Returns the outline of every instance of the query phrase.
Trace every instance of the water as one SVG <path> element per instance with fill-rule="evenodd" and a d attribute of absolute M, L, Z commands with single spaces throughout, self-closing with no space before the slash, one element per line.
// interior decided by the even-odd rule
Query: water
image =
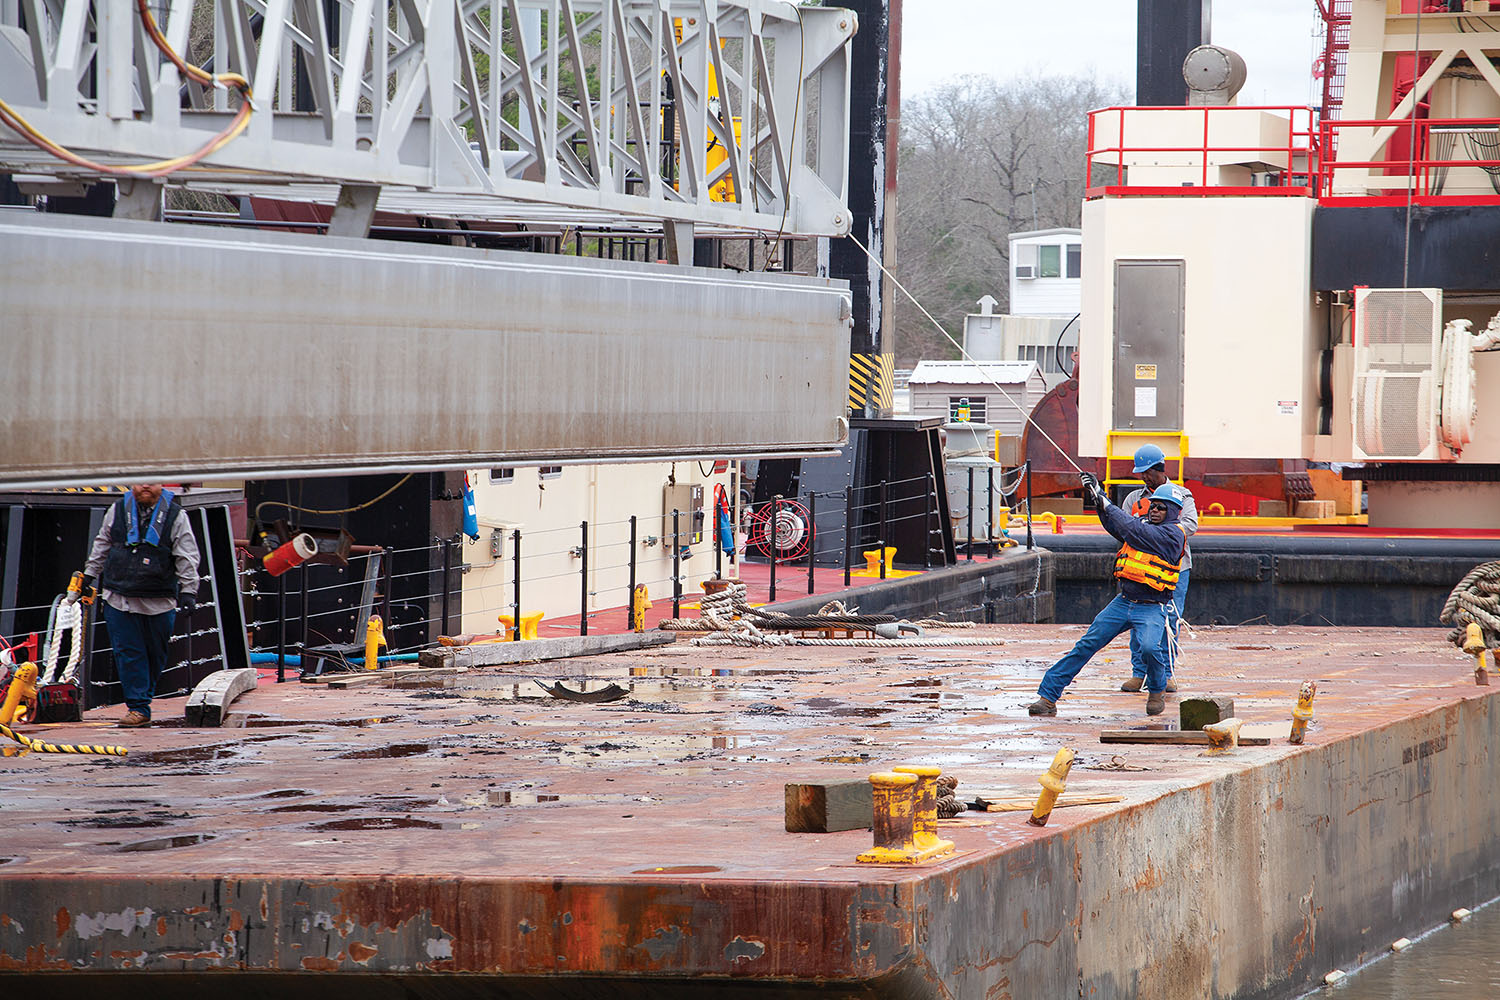
<path fill-rule="evenodd" d="M 1333 987 L 1325 987 L 1305 995 L 1308 1000 L 1327 997 L 1342 1000 L 1476 1000 L 1500 996 L 1500 950 L 1494 946 L 1500 931 L 1500 906 L 1492 905 L 1475 913 L 1468 921 L 1439 929 L 1401 953 L 1390 953 Z"/>

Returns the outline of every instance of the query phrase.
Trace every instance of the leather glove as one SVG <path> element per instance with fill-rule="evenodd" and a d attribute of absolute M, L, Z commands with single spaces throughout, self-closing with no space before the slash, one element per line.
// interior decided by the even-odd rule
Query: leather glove
<path fill-rule="evenodd" d="M 197 604 L 196 594 L 182 593 L 178 595 L 177 606 L 177 613 L 183 615 L 190 615 L 195 611 Z"/>
<path fill-rule="evenodd" d="M 1080 473 L 1080 480 L 1094 507 L 1099 508 L 1109 505 L 1110 502 L 1097 477 L 1089 473 Z"/>
<path fill-rule="evenodd" d="M 95 578 L 89 575 L 83 575 L 81 578 L 81 585 L 79 590 L 75 592 L 70 590 L 65 594 L 64 603 L 69 605 L 78 603 L 90 590 L 95 585 Z"/>

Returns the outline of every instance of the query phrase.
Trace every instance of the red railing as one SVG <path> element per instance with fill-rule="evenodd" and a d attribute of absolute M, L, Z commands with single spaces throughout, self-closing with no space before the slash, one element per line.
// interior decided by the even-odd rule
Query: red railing
<path fill-rule="evenodd" d="M 1413 201 L 1453 203 L 1460 200 L 1475 203 L 1500 202 L 1500 118 L 1464 119 L 1419 118 L 1398 120 L 1345 120 L 1322 123 L 1320 145 L 1327 150 L 1345 150 L 1349 133 L 1389 130 L 1371 159 L 1361 160 L 1332 155 L 1323 159 L 1319 192 L 1321 199 L 1353 199 L 1391 203 Z M 1482 170 L 1487 176 L 1486 190 L 1473 191 L 1475 176 L 1461 190 L 1450 189 L 1450 171 L 1467 168 Z M 1360 192 L 1338 192 L 1336 182 L 1344 171 L 1368 171 Z M 1382 177 L 1392 178 L 1391 187 L 1381 186 Z"/>
<path fill-rule="evenodd" d="M 1125 196 L 1188 197 L 1221 196 L 1287 196 L 1370 203 L 1500 203 L 1500 119 L 1318 120 L 1316 109 L 1281 106 L 1221 107 L 1109 108 L 1089 113 L 1086 198 Z M 1229 115 L 1270 112 L 1286 122 L 1274 141 L 1258 145 L 1223 145 L 1212 137 L 1224 135 Z M 1128 131 L 1161 133 L 1162 115 L 1180 116 L 1192 125 L 1198 141 L 1181 145 L 1148 144 L 1131 140 Z M 1250 185 L 1223 183 L 1216 171 L 1221 167 L 1258 163 L 1276 166 L 1259 172 L 1267 183 Z M 1370 149 L 1357 139 L 1372 132 L 1386 132 L 1367 160 L 1340 156 L 1352 140 L 1356 148 Z M 1353 171 L 1363 172 L 1360 184 L 1339 184 Z M 1171 171 L 1175 183 L 1161 183 L 1162 171 Z M 1175 122 L 1178 136 L 1190 131 Z M 1471 171 L 1455 180 L 1453 170 Z M 1152 157 L 1176 162 L 1151 163 Z"/>
<path fill-rule="evenodd" d="M 1185 196 L 1315 196 L 1318 190 L 1318 166 L 1321 135 L 1313 108 L 1289 106 L 1214 106 L 1210 107 L 1110 108 L 1089 113 L 1086 162 L 1086 198 L 1126 195 Z M 1212 142 L 1213 122 L 1226 120 L 1229 115 L 1250 115 L 1267 111 L 1286 118 L 1285 138 L 1269 145 L 1223 145 Z M 1145 145 L 1129 141 L 1127 126 L 1132 117 L 1159 119 L 1161 114 L 1197 117 L 1200 141 L 1190 145 Z M 1129 159 L 1150 154 L 1187 154 L 1185 167 L 1198 169 L 1198 182 L 1185 185 L 1154 185 L 1131 181 L 1128 176 Z M 1210 181 L 1210 171 L 1237 162 L 1273 162 L 1279 160 L 1285 167 L 1265 172 L 1267 185 L 1226 185 Z M 1109 124 L 1115 124 L 1116 145 L 1100 146 L 1095 144 Z"/>

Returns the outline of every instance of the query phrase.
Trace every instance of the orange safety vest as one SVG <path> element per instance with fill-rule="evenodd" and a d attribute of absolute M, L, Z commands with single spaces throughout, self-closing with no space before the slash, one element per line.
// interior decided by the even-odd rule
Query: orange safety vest
<path fill-rule="evenodd" d="M 1181 553 L 1177 559 L 1170 562 L 1158 556 L 1137 549 L 1127 543 L 1123 543 L 1116 556 L 1113 573 L 1116 578 L 1140 583 L 1159 591 L 1174 590 L 1178 582 Z M 1186 530 L 1180 523 L 1175 524 L 1182 532 L 1186 543 Z"/>

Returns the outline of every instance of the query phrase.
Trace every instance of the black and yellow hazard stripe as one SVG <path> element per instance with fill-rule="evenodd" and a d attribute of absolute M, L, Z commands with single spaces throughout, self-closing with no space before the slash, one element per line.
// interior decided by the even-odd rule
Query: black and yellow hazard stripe
<path fill-rule="evenodd" d="M 855 413 L 864 413 L 867 402 L 880 412 L 888 413 L 893 409 L 894 354 L 852 354 L 850 360 L 850 373 L 848 399 L 849 409 Z"/>
<path fill-rule="evenodd" d="M 62 488 L 62 492 L 75 493 L 108 493 L 113 494 L 122 493 L 128 488 L 125 486 L 82 486 L 78 487 L 66 487 Z"/>
<path fill-rule="evenodd" d="M 30 751 L 51 753 L 125 756 L 129 753 L 126 747 L 113 745 L 63 744 L 53 744 L 40 740 L 32 739 L 16 732 L 7 726 L 0 724 L 0 734 L 16 741 Z"/>

